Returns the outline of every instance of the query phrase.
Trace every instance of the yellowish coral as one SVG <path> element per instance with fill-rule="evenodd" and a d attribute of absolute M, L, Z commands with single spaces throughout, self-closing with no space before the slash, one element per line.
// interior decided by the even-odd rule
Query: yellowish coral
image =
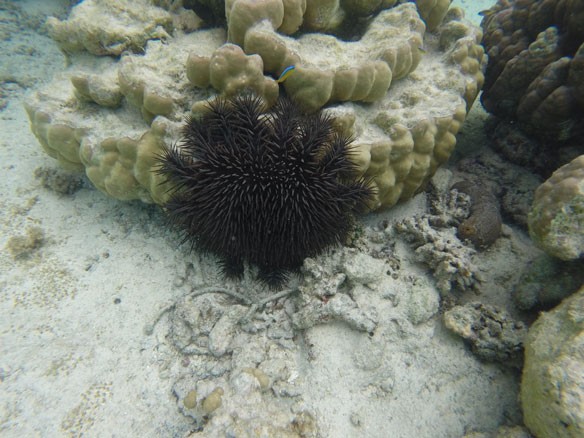
<path fill-rule="evenodd" d="M 242 45 L 245 35 L 249 28 L 258 22 L 264 20 L 269 21 L 274 28 L 279 28 L 283 23 L 285 15 L 283 0 L 226 0 L 226 17 L 228 25 L 228 40 L 235 44 Z"/>
<path fill-rule="evenodd" d="M 297 39 L 286 37 L 276 32 L 269 21 L 263 21 L 249 29 L 245 35 L 243 48 L 248 53 L 257 53 L 264 61 L 266 70 L 278 75 L 289 65 L 296 65 L 294 73 L 284 83 L 286 90 L 291 97 L 309 111 L 314 111 L 329 102 L 350 100 L 370 102 L 381 99 L 386 93 L 393 79 L 398 79 L 405 76 L 416 68 L 422 56 L 423 35 L 425 27 L 413 4 L 406 4 L 397 8 L 383 11 L 374 19 L 361 39 L 354 42 L 345 42 L 329 35 L 313 33 L 304 35 Z"/>
<path fill-rule="evenodd" d="M 525 362 L 522 375 L 520 396 L 525 424 L 534 436 L 575 438 L 584 436 L 584 375 L 582 371 L 584 366 L 584 286 L 551 311 L 541 313 L 529 330 L 525 343 Z"/>
<path fill-rule="evenodd" d="M 416 4 L 421 16 L 424 20 L 429 30 L 435 30 L 443 21 L 453 0 L 416 0 Z"/>
<path fill-rule="evenodd" d="M 218 409 L 222 404 L 222 397 L 225 391 L 221 387 L 217 387 L 206 397 L 203 400 L 201 404 L 202 409 L 205 414 L 208 415 Z"/>
<path fill-rule="evenodd" d="M 528 217 L 529 232 L 534 242 L 549 254 L 564 260 L 576 259 L 584 256 L 584 154 L 556 170 L 551 177 L 536 190 L 532 207 Z"/>
<path fill-rule="evenodd" d="M 176 142 L 185 119 L 219 93 L 228 96 L 250 89 L 270 103 L 276 100 L 282 88 L 305 109 L 313 111 L 326 105 L 338 128 L 355 139 L 353 159 L 358 165 L 360 174 L 370 180 L 376 191 L 371 208 L 389 207 L 412 196 L 423 188 L 438 166 L 448 159 L 456 143 L 456 135 L 483 82 L 484 53 L 480 45 L 481 32 L 464 20 L 462 12 L 440 0 L 399 3 L 391 0 L 362 0 L 319 2 L 312 0 L 228 0 L 226 4 L 228 29 L 208 29 L 149 41 L 141 54 L 124 54 L 120 59 L 84 57 L 47 87 L 29 98 L 26 104 L 32 130 L 45 150 L 68 168 L 84 170 L 97 188 L 119 199 L 138 199 L 148 202 L 165 203 L 167 190 L 156 173 L 156 157 L 163 145 Z M 304 30 L 322 25 L 331 26 L 349 11 L 353 14 L 374 14 L 373 18 L 361 37 L 354 41 L 344 41 L 332 35 L 306 33 L 297 38 L 288 36 L 300 28 Z M 93 26 L 78 18 L 82 9 L 110 3 L 89 0 L 74 8 L 64 33 L 89 35 Z M 281 85 L 275 79 L 290 65 L 297 67 Z M 435 34 L 429 35 L 422 17 Z"/>
<path fill-rule="evenodd" d="M 197 403 L 197 394 L 196 390 L 192 389 L 194 390 L 189 391 L 183 400 L 183 405 L 188 409 L 193 409 L 196 407 Z"/>
<path fill-rule="evenodd" d="M 156 116 L 162 116 L 172 119 L 180 118 L 180 107 L 186 104 L 186 99 L 192 96 L 189 92 L 189 86 L 185 64 L 189 51 L 199 43 L 198 34 L 182 35 L 176 39 L 169 50 L 169 45 L 159 41 L 152 41 L 148 43 L 148 49 L 145 54 L 139 56 L 131 55 L 124 56 L 116 66 L 115 72 L 121 93 L 125 96 L 127 102 L 139 109 L 147 123 L 152 122 Z M 223 38 L 225 33 L 220 30 L 200 32 L 203 41 Z"/>
<path fill-rule="evenodd" d="M 245 89 L 250 90 L 263 97 L 269 104 L 273 104 L 278 96 L 279 92 L 278 84 L 271 78 L 264 76 L 263 59 L 258 55 L 246 55 L 240 47 L 234 44 L 224 44 L 209 57 L 201 56 L 192 51 L 187 60 L 187 76 L 193 85 L 201 87 L 212 86 L 216 89 L 222 90 L 226 96 L 233 96 Z"/>
<path fill-rule="evenodd" d="M 62 164 L 64 168 L 71 170 L 83 170 L 84 168 L 79 157 L 80 138 L 82 134 L 79 129 L 75 129 L 65 124 L 55 123 L 51 123 L 51 117 L 48 112 L 35 109 L 34 105 L 26 103 L 25 105 L 31 124 L 31 128 L 43 148 L 51 157 L 55 158 Z"/>
<path fill-rule="evenodd" d="M 76 52 L 84 50 L 96 55 L 119 55 L 128 50 L 140 53 L 148 40 L 168 38 L 173 29 L 172 15 L 163 9 L 153 6 L 149 0 L 86 0 L 75 6 L 66 22 L 50 16 L 46 23 L 49 34 L 60 46 L 66 52 Z"/>
<path fill-rule="evenodd" d="M 80 157 L 86 167 L 86 175 L 97 188 L 118 199 L 125 200 L 139 199 L 145 202 L 153 202 L 161 204 L 168 200 L 168 186 L 157 172 L 157 165 L 156 156 L 163 152 L 165 130 L 164 125 L 155 124 L 137 140 L 129 138 L 106 138 L 98 144 L 94 145 L 87 141 L 83 145 L 80 152 Z"/>

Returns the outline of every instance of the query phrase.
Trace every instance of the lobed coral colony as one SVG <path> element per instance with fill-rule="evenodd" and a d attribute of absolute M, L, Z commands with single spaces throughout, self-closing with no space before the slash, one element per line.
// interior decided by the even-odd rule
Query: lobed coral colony
<path fill-rule="evenodd" d="M 519 121 L 528 132 L 536 136 L 551 139 L 570 139 L 584 132 L 584 3 L 580 0 L 544 0 L 535 2 L 526 0 L 497 1 L 492 8 L 484 12 L 485 17 L 482 24 L 485 33 L 483 42 L 489 56 L 484 89 L 481 99 L 486 109 L 500 118 Z"/>
<path fill-rule="evenodd" d="M 368 177 L 377 191 L 371 207 L 388 207 L 413 195 L 451 154 L 458 131 L 483 82 L 484 53 L 480 44 L 481 32 L 466 22 L 460 9 L 449 8 L 449 1 L 398 2 L 394 1 L 348 2 L 335 2 L 264 0 L 232 0 L 225 2 L 226 28 L 205 29 L 193 11 L 181 8 L 181 2 L 139 0 L 133 1 L 87 0 L 74 7 L 67 21 L 48 20 L 49 33 L 70 56 L 71 66 L 43 90 L 30 97 L 26 103 L 33 131 L 46 151 L 68 168 L 83 170 L 97 188 L 118 199 L 164 203 L 168 196 L 166 187 L 154 170 L 157 154 L 178 138 L 184 118 L 201 110 L 207 100 L 216 95 L 231 97 L 248 88 L 271 104 L 284 92 L 307 112 L 324 107 L 336 118 L 339 130 L 354 137 L 354 160 L 360 176 Z M 363 33 L 346 42 L 334 35 L 346 16 L 359 10 L 366 23 Z M 275 79 L 291 64 L 297 68 L 281 85 Z"/>
<path fill-rule="evenodd" d="M 182 141 L 176 151 L 168 148 L 180 139 L 185 118 L 202 118 L 216 98 L 236 102 L 242 92 L 252 93 L 269 108 L 285 95 L 303 115 L 325 113 L 313 120 L 327 120 L 326 135 L 334 128 L 336 138 L 352 138 L 349 155 L 352 179 L 347 187 L 357 181 L 368 181 L 367 205 L 372 209 L 387 208 L 418 193 L 454 149 L 457 134 L 483 83 L 484 55 L 481 31 L 466 21 L 460 8 L 450 8 L 450 0 L 397 1 L 393 0 L 346 1 L 286 0 L 226 0 L 223 17 L 213 2 L 172 0 L 86 0 L 74 7 L 67 21 L 48 19 L 49 33 L 70 59 L 69 67 L 42 90 L 31 96 L 25 104 L 33 131 L 45 151 L 66 167 L 84 172 L 93 184 L 108 195 L 124 200 L 138 199 L 168 206 L 175 204 L 178 189 L 185 189 L 185 181 L 158 170 L 160 156 L 166 156 L 166 170 L 178 168 L 190 153 Z M 314 247 L 321 248 L 345 235 L 346 213 L 353 210 L 342 203 L 338 210 L 340 228 Z M 290 268 L 298 264 L 298 257 L 272 265 L 245 252 L 237 255 L 259 264 L 266 271 Z M 306 205 L 312 210 L 329 209 L 317 187 L 306 192 L 317 196 Z M 190 213 L 199 220 L 198 208 L 209 208 L 204 204 L 194 204 Z M 303 248 L 304 255 L 312 254 L 314 248 Z M 319 218 L 313 211 L 302 218 Z M 329 155 L 330 147 L 325 146 L 321 153 Z M 233 132 L 224 125 L 225 136 Z M 286 116 L 288 122 L 300 120 Z M 200 225 L 188 225 L 190 231 Z M 226 246 L 219 252 L 233 249 Z M 318 178 L 309 183 L 319 184 Z"/>
<path fill-rule="evenodd" d="M 482 102 L 486 109 L 497 117 L 497 124 L 493 130 L 495 144 L 509 159 L 534 168 L 549 179 L 536 191 L 528 222 L 530 234 L 535 243 L 551 255 L 568 261 L 584 257 L 584 154 L 584 143 L 581 138 L 584 133 L 584 0 L 545 0 L 536 2 L 524 0 L 499 0 L 485 15 L 482 24 L 485 34 L 483 42 L 489 56 Z"/>

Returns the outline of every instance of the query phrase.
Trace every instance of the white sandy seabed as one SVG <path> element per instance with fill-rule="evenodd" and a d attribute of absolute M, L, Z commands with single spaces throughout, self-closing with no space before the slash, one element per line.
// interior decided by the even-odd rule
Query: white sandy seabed
<path fill-rule="evenodd" d="M 352 437 L 458 437 L 473 431 L 493 432 L 499 425 L 522 422 L 517 399 L 519 375 L 514 369 L 479 361 L 461 340 L 446 330 L 436 304 L 416 326 L 403 316 L 417 303 L 410 293 L 416 283 L 430 301 L 439 295 L 429 270 L 417 262 L 411 247 L 397 234 L 390 245 L 395 275 L 387 285 L 370 290 L 364 286 L 354 289 L 352 299 L 375 318 L 375 330 L 370 334 L 347 323 L 347 316 L 302 330 L 291 330 L 294 297 L 257 311 L 245 330 L 229 324 L 229 317 L 248 308 L 225 295 L 209 294 L 197 306 L 216 306 L 217 319 L 202 314 L 193 318 L 204 325 L 214 320 L 218 334 L 201 327 L 182 327 L 185 313 L 197 311 L 188 305 L 190 291 L 197 285 L 225 284 L 216 273 L 214 261 L 191 254 L 178 244 L 178 235 L 168 229 L 158 208 L 138 203 L 124 203 L 108 198 L 81 179 L 82 188 L 67 196 L 44 186 L 34 171 L 40 168 L 45 176 L 59 166 L 42 151 L 30 130 L 21 99 L 64 67 L 64 58 L 54 43 L 39 31 L 44 15 L 66 15 L 66 1 L 0 1 L 2 48 L 0 72 L 0 166 L 0 435 L 4 437 L 60 436 L 183 437 L 204 425 L 197 436 L 224 436 L 227 430 L 240 437 L 255 427 L 273 437 L 277 426 L 295 417 L 293 431 L 309 436 Z M 505 234 L 478 262 L 484 278 L 479 294 L 468 298 L 510 308 L 509 289 L 521 267 L 535 254 L 525 234 L 507 226 Z M 378 222 L 393 222 L 425 212 L 427 195 L 422 195 L 387 212 L 366 216 L 363 228 L 372 235 Z M 184 408 L 184 396 L 196 388 L 198 402 L 220 386 L 224 390 L 222 407 L 209 414 Z M 461 141 L 480 149 L 484 114 L 476 104 L 461 134 Z M 32 248 L 26 256 L 14 258 L 7 247 L 18 236 Z M 262 370 L 252 382 L 246 366 Z M 254 285 L 250 281 L 243 292 L 255 295 Z M 322 257 L 325 266 L 334 256 Z M 354 251 L 369 252 L 366 246 Z"/>

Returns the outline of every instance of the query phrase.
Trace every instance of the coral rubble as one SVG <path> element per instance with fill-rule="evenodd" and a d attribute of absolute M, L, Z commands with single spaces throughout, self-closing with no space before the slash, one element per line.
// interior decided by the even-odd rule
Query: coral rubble
<path fill-rule="evenodd" d="M 522 364 L 523 341 L 527 333 L 527 328 L 522 322 L 513 320 L 506 312 L 490 305 L 478 303 L 469 303 L 463 306 L 456 306 L 444 313 L 444 322 L 446 327 L 467 341 L 476 355 L 485 361 L 497 361 L 520 368 Z"/>

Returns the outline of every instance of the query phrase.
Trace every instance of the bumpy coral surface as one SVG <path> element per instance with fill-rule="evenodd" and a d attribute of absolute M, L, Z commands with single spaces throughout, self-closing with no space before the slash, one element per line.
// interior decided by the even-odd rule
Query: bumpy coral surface
<path fill-rule="evenodd" d="M 559 437 L 574 438 L 584 436 L 584 287 L 551 311 L 542 314 L 529 330 L 525 345 L 525 358 L 520 395 L 524 414 L 524 422 L 533 434 L 538 437 Z"/>
<path fill-rule="evenodd" d="M 463 338 L 470 345 L 473 352 L 480 358 L 487 361 L 497 361 L 521 368 L 523 344 L 527 329 L 523 323 L 515 320 L 503 310 L 490 305 L 475 302 L 460 306 L 456 306 L 444 313 L 444 321 L 447 328 Z"/>
<path fill-rule="evenodd" d="M 201 21 L 185 2 L 145 0 L 120 3 L 111 8 L 111 0 L 86 0 L 74 7 L 68 21 L 50 21 L 51 34 L 70 56 L 71 66 L 45 89 L 28 98 L 26 105 L 33 131 L 46 151 L 68 167 L 83 170 L 98 188 L 119 199 L 137 199 L 164 204 L 168 199 L 168 188 L 155 173 L 155 156 L 178 139 L 183 119 L 204 109 L 206 102 L 218 94 L 231 98 L 247 88 L 272 105 L 281 94 L 286 94 L 307 113 L 324 108 L 335 117 L 337 130 L 354 138 L 354 159 L 359 175 L 371 181 L 376 194 L 369 207 L 389 207 L 414 195 L 449 157 L 456 143 L 455 137 L 483 82 L 484 52 L 479 43 L 482 36 L 448 0 L 401 2 L 388 0 L 378 1 L 229 0 L 225 2 L 225 28 L 197 29 Z M 280 84 L 276 79 L 291 64 L 295 70 Z M 82 49 L 103 57 L 76 55 Z M 208 15 L 216 23 L 216 13 Z"/>
<path fill-rule="evenodd" d="M 164 39 L 169 37 L 168 31 L 172 29 L 172 17 L 170 13 L 160 8 L 155 7 L 147 0 L 102 0 L 98 2 L 84 2 L 84 6 L 73 9 L 68 20 L 62 21 L 51 16 L 47 21 L 47 27 L 49 34 L 60 46 L 66 52 L 77 52 L 85 50 L 96 55 L 119 55 L 127 50 L 139 52 L 148 40 L 157 38 Z"/>
<path fill-rule="evenodd" d="M 544 0 L 540 1 L 518 0 L 499 0 L 490 10 L 486 11 L 482 24 L 485 34 L 483 42 L 489 56 L 482 102 L 488 111 L 502 118 L 518 120 L 530 131 L 541 137 L 568 139 L 584 132 L 584 2 L 580 0 Z"/>
<path fill-rule="evenodd" d="M 571 260 L 584 256 L 584 154 L 560 168 L 543 184 L 536 190 L 533 205 L 528 217 L 529 232 L 534 242 L 549 254 L 564 260 Z"/>

